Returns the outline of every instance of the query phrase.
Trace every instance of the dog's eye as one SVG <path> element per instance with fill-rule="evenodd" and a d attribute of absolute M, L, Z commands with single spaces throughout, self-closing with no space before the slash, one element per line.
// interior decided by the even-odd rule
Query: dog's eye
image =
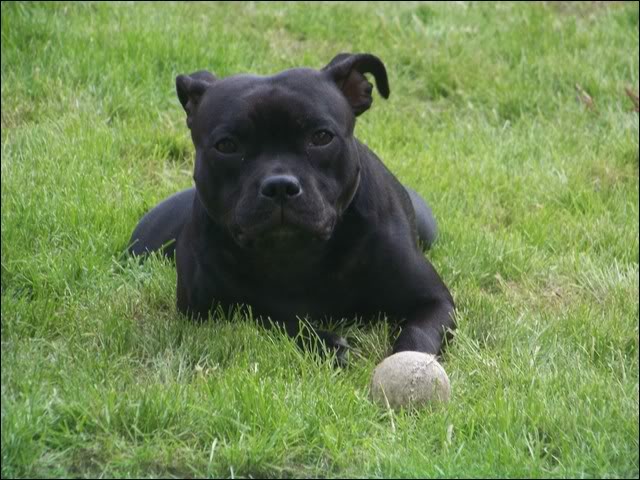
<path fill-rule="evenodd" d="M 215 144 L 215 148 L 220 152 L 226 154 L 231 154 L 236 152 L 238 148 L 235 142 L 230 139 L 226 138 L 226 139 L 221 140 Z"/>
<path fill-rule="evenodd" d="M 333 134 L 326 130 L 319 130 L 312 135 L 311 141 L 314 146 L 323 146 L 329 144 L 333 138 Z"/>

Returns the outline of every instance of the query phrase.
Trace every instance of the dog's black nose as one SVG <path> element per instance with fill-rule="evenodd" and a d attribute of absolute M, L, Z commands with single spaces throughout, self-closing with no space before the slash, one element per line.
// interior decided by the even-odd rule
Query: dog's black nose
<path fill-rule="evenodd" d="M 276 201 L 285 201 L 298 196 L 302 193 L 302 188 L 297 178 L 291 175 L 275 175 L 266 178 L 262 183 L 260 187 L 260 193 L 262 196 L 270 198 Z"/>

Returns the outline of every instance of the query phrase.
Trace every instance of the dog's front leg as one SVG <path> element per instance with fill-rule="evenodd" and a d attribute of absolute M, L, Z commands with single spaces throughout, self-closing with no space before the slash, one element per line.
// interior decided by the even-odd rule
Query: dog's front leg
<path fill-rule="evenodd" d="M 402 331 L 394 344 L 393 353 L 404 351 L 415 351 L 439 355 L 444 347 L 445 340 L 449 338 L 455 328 L 454 305 L 449 299 L 444 298 L 433 300 L 420 306 L 410 313 L 402 327 Z"/>

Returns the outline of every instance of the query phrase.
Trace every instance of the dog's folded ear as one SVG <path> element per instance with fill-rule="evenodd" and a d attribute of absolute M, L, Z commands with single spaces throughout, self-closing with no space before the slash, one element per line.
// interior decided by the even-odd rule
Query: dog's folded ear
<path fill-rule="evenodd" d="M 359 115 L 370 108 L 372 101 L 372 84 L 368 82 L 364 74 L 369 73 L 373 74 L 379 92 L 384 98 L 388 98 L 390 93 L 385 66 L 379 58 L 370 54 L 354 54 L 340 53 L 326 66 L 322 70 L 329 78 L 335 82 L 351 106 L 355 116 Z"/>
<path fill-rule="evenodd" d="M 207 71 L 199 71 L 188 75 L 178 75 L 176 78 L 176 88 L 178 97 L 187 115 L 187 126 L 191 128 L 192 119 L 198 104 L 207 88 L 215 83 L 216 77 L 211 73 Z"/>

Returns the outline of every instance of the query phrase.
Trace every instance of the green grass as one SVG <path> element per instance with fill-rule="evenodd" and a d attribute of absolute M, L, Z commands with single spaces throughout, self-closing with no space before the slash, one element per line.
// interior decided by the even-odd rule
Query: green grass
<path fill-rule="evenodd" d="M 85 476 L 289 476 L 638 477 L 638 273 L 638 119 L 623 88 L 638 89 L 638 3 L 474 4 L 351 3 L 347 4 L 19 4 L 2 2 L 2 477 Z M 157 258 L 141 265 L 120 258 L 132 230 L 141 215 L 164 197 L 191 184 L 193 149 L 174 87 L 175 75 L 207 68 L 222 76 L 243 72 L 270 74 L 292 66 L 323 67 L 338 51 L 373 52 L 387 64 L 392 94 L 387 102 L 377 96 L 373 108 L 358 120 L 357 133 L 405 183 L 422 193 L 432 204 L 440 225 L 441 238 L 428 255 L 451 289 L 459 308 L 459 331 L 443 362 L 452 382 L 453 400 L 443 409 L 393 413 L 379 409 L 367 400 L 371 369 L 387 354 L 392 338 L 388 326 L 341 328 L 364 352 L 343 371 L 300 351 L 278 331 L 268 332 L 237 316 L 197 326 L 175 312 L 175 269 Z M 576 83 L 593 97 L 595 109 L 576 101 Z"/>

